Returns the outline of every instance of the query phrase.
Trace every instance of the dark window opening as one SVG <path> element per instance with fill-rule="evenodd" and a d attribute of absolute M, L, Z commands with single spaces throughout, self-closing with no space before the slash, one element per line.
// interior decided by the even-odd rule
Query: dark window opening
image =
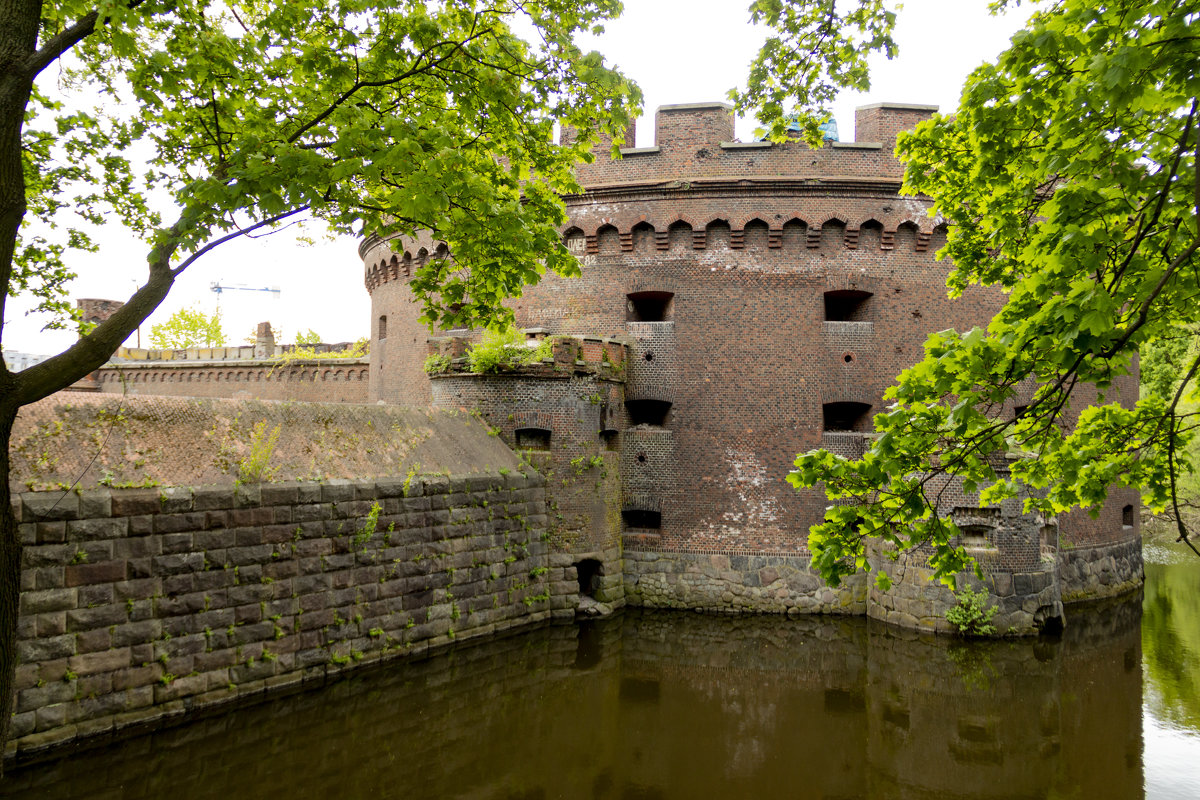
<path fill-rule="evenodd" d="M 1024 416 L 1027 410 L 1028 406 L 1026 405 L 1018 405 L 1014 407 L 1014 419 L 1019 419 Z"/>
<path fill-rule="evenodd" d="M 867 321 L 868 300 L 873 295 L 869 292 L 854 290 L 835 290 L 824 293 L 825 315 L 825 321 Z"/>
<path fill-rule="evenodd" d="M 855 402 L 835 402 L 822 405 L 824 431 L 851 431 L 863 429 L 869 421 L 868 416 L 871 406 L 867 404 Z"/>
<path fill-rule="evenodd" d="M 617 451 L 619 448 L 619 436 L 617 431 L 613 430 L 602 430 L 600 434 L 605 450 L 610 451 Z"/>
<path fill-rule="evenodd" d="M 661 512 L 641 509 L 628 509 L 622 511 L 622 516 L 627 529 L 648 529 L 657 530 L 661 528 Z"/>
<path fill-rule="evenodd" d="M 672 308 L 673 293 L 648 291 L 627 294 L 627 321 L 638 322 L 661 322 L 670 320 Z"/>
<path fill-rule="evenodd" d="M 1039 532 L 1039 538 L 1040 554 L 1043 556 L 1054 556 L 1057 549 L 1057 542 L 1058 534 L 1057 527 L 1053 525 L 1046 525 L 1041 528 Z"/>
<path fill-rule="evenodd" d="M 631 425 L 635 426 L 643 424 L 661 426 L 665 425 L 671 405 L 669 401 L 645 399 L 641 400 L 627 400 L 626 405 Z"/>
<path fill-rule="evenodd" d="M 1122 510 L 1122 525 L 1125 527 L 1133 527 L 1134 523 L 1134 509 L 1132 505 L 1125 505 Z"/>
<path fill-rule="evenodd" d="M 522 449 L 544 451 L 550 450 L 551 430 L 539 428 L 518 428 L 515 432 L 515 439 L 517 448 Z"/>
<path fill-rule="evenodd" d="M 963 548 L 984 548 L 988 547 L 987 528 L 980 526 L 967 526 L 960 529 L 960 543 Z"/>
<path fill-rule="evenodd" d="M 595 559 L 584 559 L 576 564 L 579 594 L 594 598 L 600 586 L 600 578 L 604 575 L 602 563 Z"/>
<path fill-rule="evenodd" d="M 380 315 L 378 322 L 378 334 L 377 338 L 381 340 L 387 338 L 387 319 L 386 315 Z"/>

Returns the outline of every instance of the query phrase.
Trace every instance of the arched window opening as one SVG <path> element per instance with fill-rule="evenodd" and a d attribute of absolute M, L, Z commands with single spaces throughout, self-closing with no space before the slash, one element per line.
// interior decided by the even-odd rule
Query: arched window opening
<path fill-rule="evenodd" d="M 856 402 L 835 402 L 823 404 L 822 409 L 824 431 L 865 431 L 870 421 L 868 416 L 871 408 L 868 404 Z"/>
<path fill-rule="evenodd" d="M 515 437 L 516 447 L 519 449 L 541 451 L 550 451 L 551 431 L 543 428 L 528 427 L 515 429 Z"/>
<path fill-rule="evenodd" d="M 669 401 L 649 399 L 641 399 L 639 400 L 626 400 L 626 406 L 631 426 L 644 425 L 665 426 L 671 405 Z"/>
<path fill-rule="evenodd" d="M 378 320 L 378 331 L 377 338 L 380 340 L 387 338 L 387 315 L 381 315 Z"/>
<path fill-rule="evenodd" d="M 1122 526 L 1128 528 L 1132 528 L 1134 524 L 1134 509 L 1133 505 L 1125 505 L 1122 510 Z"/>
<path fill-rule="evenodd" d="M 657 291 L 644 291 L 627 294 L 627 321 L 636 322 L 662 322 L 671 320 L 673 293 Z"/>
<path fill-rule="evenodd" d="M 841 322 L 861 322 L 868 320 L 869 303 L 872 293 L 858 290 L 835 290 L 824 293 L 825 320 Z"/>
<path fill-rule="evenodd" d="M 622 516 L 626 529 L 637 530 L 661 530 L 661 512 L 657 511 L 641 509 L 627 509 L 622 511 Z"/>

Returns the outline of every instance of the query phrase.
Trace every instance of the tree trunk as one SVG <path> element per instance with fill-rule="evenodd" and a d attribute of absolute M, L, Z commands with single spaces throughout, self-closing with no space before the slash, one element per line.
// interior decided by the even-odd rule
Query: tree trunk
<path fill-rule="evenodd" d="M 5 404 L 0 407 L 0 777 L 3 776 L 3 748 L 7 742 L 13 708 L 15 671 L 18 660 L 16 646 L 21 578 L 21 543 L 19 539 L 17 522 L 12 508 L 9 481 L 9 442 L 16 411 Z"/>

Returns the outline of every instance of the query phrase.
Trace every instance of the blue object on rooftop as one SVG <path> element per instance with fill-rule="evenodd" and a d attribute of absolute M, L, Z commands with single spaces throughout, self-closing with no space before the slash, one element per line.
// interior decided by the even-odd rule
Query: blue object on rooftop
<path fill-rule="evenodd" d="M 819 125 L 819 130 L 822 136 L 822 141 L 840 141 L 839 137 L 838 128 L 836 120 L 832 118 Z M 789 119 L 787 127 L 787 131 L 791 133 L 802 133 L 803 129 L 799 121 L 797 116 L 793 115 Z"/>

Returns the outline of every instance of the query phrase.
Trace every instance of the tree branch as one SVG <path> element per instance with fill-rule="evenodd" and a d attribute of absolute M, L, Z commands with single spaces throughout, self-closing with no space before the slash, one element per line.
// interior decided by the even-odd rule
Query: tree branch
<path fill-rule="evenodd" d="M 31 55 L 19 69 L 31 81 L 47 66 L 95 31 L 99 18 L 99 13 L 94 10 L 45 42 L 42 47 Z M 129 0 L 126 7 L 131 10 L 143 4 L 144 0 Z"/>

